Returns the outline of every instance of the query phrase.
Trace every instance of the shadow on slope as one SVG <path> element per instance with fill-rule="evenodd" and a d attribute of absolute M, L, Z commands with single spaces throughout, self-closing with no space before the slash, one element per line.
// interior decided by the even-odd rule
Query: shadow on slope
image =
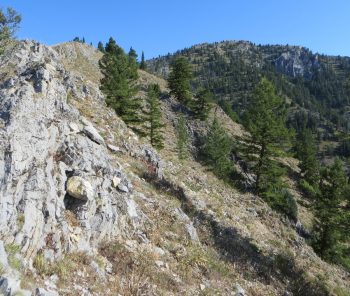
<path fill-rule="evenodd" d="M 265 283 L 291 292 L 295 295 L 304 296 L 324 296 L 329 295 L 327 289 L 321 282 L 308 280 L 305 272 L 297 267 L 294 259 L 284 254 L 272 254 L 266 255 L 261 253 L 256 245 L 248 238 L 241 236 L 235 228 L 223 225 L 218 222 L 213 215 L 208 214 L 201 210 L 198 210 L 191 200 L 186 194 L 184 188 L 165 179 L 159 179 L 153 174 L 146 173 L 143 177 L 155 186 L 159 190 L 172 195 L 181 201 L 181 206 L 184 212 L 190 217 L 198 221 L 200 225 L 205 227 L 209 233 L 210 239 L 210 243 L 221 256 L 222 259 L 244 270 L 249 269 L 250 277 L 256 278 Z"/>

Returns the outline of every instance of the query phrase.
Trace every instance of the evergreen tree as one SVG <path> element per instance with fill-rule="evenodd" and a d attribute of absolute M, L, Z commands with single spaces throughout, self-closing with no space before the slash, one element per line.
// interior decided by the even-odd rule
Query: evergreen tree
<path fill-rule="evenodd" d="M 146 67 L 144 52 L 142 51 L 141 59 L 140 68 L 142 70 L 146 70 L 147 66 Z"/>
<path fill-rule="evenodd" d="M 128 54 L 129 60 L 129 65 L 131 73 L 131 75 L 133 79 L 137 79 L 138 77 L 137 68 L 138 70 L 137 54 L 135 50 L 131 47 Z"/>
<path fill-rule="evenodd" d="M 233 170 L 232 163 L 229 158 L 232 150 L 232 141 L 220 125 L 215 117 L 207 135 L 205 139 L 204 144 L 202 151 L 206 165 L 219 177 L 227 181 L 230 181 L 230 176 Z"/>
<path fill-rule="evenodd" d="M 263 78 L 255 89 L 253 96 L 248 109 L 245 113 L 245 125 L 251 136 L 245 138 L 246 147 L 245 152 L 249 160 L 253 161 L 253 170 L 256 175 L 255 189 L 257 193 L 263 194 L 269 192 L 276 191 L 276 186 L 281 184 L 278 181 L 283 173 L 283 171 L 278 163 L 272 158 L 281 155 L 282 147 L 288 147 L 289 143 L 290 134 L 286 126 L 286 111 L 282 99 L 278 96 L 274 87 L 267 79 Z"/>
<path fill-rule="evenodd" d="M 209 113 L 212 107 L 212 102 L 214 101 L 213 94 L 209 91 L 206 89 L 201 88 L 197 93 L 196 96 L 196 101 L 193 101 L 192 104 L 193 105 L 191 109 L 194 111 L 196 117 L 201 120 L 203 121 L 207 119 Z"/>
<path fill-rule="evenodd" d="M 312 186 L 318 186 L 319 180 L 319 167 L 316 155 L 317 149 L 314 137 L 310 129 L 304 129 L 298 134 L 297 139 L 296 148 L 297 156 L 300 161 L 301 177 Z"/>
<path fill-rule="evenodd" d="M 237 122 L 239 121 L 239 118 L 236 112 L 234 112 L 230 103 L 226 100 L 221 100 L 219 103 L 220 106 L 226 114 L 227 115 L 234 121 Z"/>
<path fill-rule="evenodd" d="M 123 49 L 118 46 L 113 38 L 110 38 L 105 48 L 105 53 L 99 63 L 101 71 L 104 76 L 101 81 L 101 89 L 106 96 L 106 103 L 114 109 L 119 116 L 128 124 L 137 124 L 141 122 L 139 112 L 141 108 L 141 101 L 135 97 L 137 90 L 136 86 L 137 70 L 133 67 L 130 66 L 130 58 L 124 53 Z"/>
<path fill-rule="evenodd" d="M 339 159 L 336 159 L 333 165 L 322 170 L 320 188 L 321 193 L 315 207 L 316 221 L 314 232 L 315 232 L 315 236 L 313 246 L 323 259 L 338 263 L 344 263 L 350 270 L 350 262 L 346 259 L 350 251 L 349 242 L 350 244 L 350 216 L 349 207 L 350 203 L 349 194 L 350 190 L 347 176 L 346 175 L 343 164 Z"/>
<path fill-rule="evenodd" d="M 189 138 L 185 120 L 182 114 L 179 117 L 179 119 L 177 129 L 178 138 L 177 141 L 177 145 L 178 157 L 180 160 L 184 160 L 188 158 L 189 151 L 188 150 L 188 142 Z"/>
<path fill-rule="evenodd" d="M 158 83 L 153 85 L 149 86 L 148 90 L 147 103 L 148 110 L 146 112 L 146 121 L 148 124 L 147 128 L 149 131 L 148 135 L 149 135 L 151 145 L 156 148 L 160 149 L 164 148 L 164 143 L 163 145 L 164 138 L 162 135 L 162 129 L 165 125 L 161 123 L 161 116 L 159 96 L 160 94 L 160 89 Z"/>
<path fill-rule="evenodd" d="M 1 8 L 0 11 L 0 44 L 1 42 L 0 49 L 0 53 L 5 44 L 3 44 L 12 38 L 13 38 L 15 33 L 19 27 L 22 18 L 21 17 L 13 8 L 7 8 L 6 12 L 4 12 Z"/>
<path fill-rule="evenodd" d="M 192 76 L 192 71 L 190 65 L 184 57 L 178 57 L 170 64 L 171 70 L 168 79 L 168 83 L 170 90 L 170 94 L 174 96 L 178 101 L 186 105 L 190 104 L 191 98 L 191 91 L 190 80 Z"/>
<path fill-rule="evenodd" d="M 103 54 L 105 51 L 105 49 L 102 42 L 100 40 L 98 43 L 97 49 L 98 47 L 98 50 L 102 52 Z"/>

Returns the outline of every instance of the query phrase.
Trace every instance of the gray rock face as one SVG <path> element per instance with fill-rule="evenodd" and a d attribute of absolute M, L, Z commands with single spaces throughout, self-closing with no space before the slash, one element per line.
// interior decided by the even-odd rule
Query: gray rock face
<path fill-rule="evenodd" d="M 31 292 L 20 288 L 20 280 L 13 278 L 8 277 L 8 278 L 0 276 L 0 295 L 8 296 L 19 295 L 27 296 L 31 296 Z"/>
<path fill-rule="evenodd" d="M 0 241 L 0 268 L 6 269 L 8 266 L 8 262 L 7 255 L 5 250 L 3 241 Z"/>
<path fill-rule="evenodd" d="M 78 250 L 88 250 L 95 247 L 102 239 L 112 239 L 119 235 L 128 235 L 129 228 L 134 227 L 124 222 L 130 214 L 130 183 L 121 171 L 115 167 L 102 137 L 92 125 L 86 125 L 81 134 L 79 125 L 71 123 L 84 122 L 77 110 L 67 104 L 67 95 L 71 92 L 84 98 L 84 92 L 72 82 L 76 79 L 63 66 L 59 55 L 54 49 L 29 41 L 20 43 L 11 57 L 2 56 L 0 62 L 5 67 L 12 67 L 15 75 L 0 85 L 0 239 L 21 246 L 21 253 L 26 258 L 32 258 L 38 250 L 46 246 L 46 239 L 50 239 L 54 256 L 58 258 L 64 252 Z M 120 177 L 127 189 L 123 192 L 112 186 L 113 175 Z M 90 97 L 96 94 L 96 100 L 100 100 L 100 93 L 97 85 L 90 93 Z M 66 217 L 74 217 L 75 223 L 70 220 Z"/>
<path fill-rule="evenodd" d="M 104 140 L 93 126 L 87 125 L 89 126 L 85 126 L 83 131 L 91 140 L 99 144 L 105 144 Z"/>
<path fill-rule="evenodd" d="M 49 291 L 42 288 L 37 288 L 35 292 L 35 296 L 59 296 L 59 294 L 55 291 L 51 291 L 51 290 Z"/>
<path fill-rule="evenodd" d="M 245 296 L 246 294 L 245 290 L 238 284 L 236 284 L 234 288 L 234 295 L 237 296 Z"/>

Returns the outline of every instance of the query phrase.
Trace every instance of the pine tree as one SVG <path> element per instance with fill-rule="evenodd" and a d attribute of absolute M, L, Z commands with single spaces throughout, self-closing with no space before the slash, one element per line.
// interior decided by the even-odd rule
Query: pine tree
<path fill-rule="evenodd" d="M 245 152 L 249 160 L 253 161 L 253 170 L 256 175 L 255 189 L 257 193 L 263 194 L 277 189 L 276 184 L 281 185 L 278 181 L 283 173 L 283 171 L 278 163 L 272 158 L 281 155 L 282 149 L 289 146 L 290 133 L 286 127 L 286 111 L 282 99 L 278 96 L 274 87 L 267 79 L 263 78 L 255 89 L 253 96 L 248 109 L 244 115 L 246 128 L 250 132 L 250 136 L 244 139 L 246 146 Z"/>
<path fill-rule="evenodd" d="M 350 241 L 350 216 L 349 207 L 350 203 L 349 194 L 350 190 L 347 176 L 346 175 L 343 164 L 339 159 L 336 159 L 332 166 L 324 168 L 321 173 L 321 181 L 320 189 L 321 193 L 315 207 L 315 211 L 316 221 L 314 230 L 315 236 L 313 246 L 323 259 L 338 263 L 343 263 L 348 264 L 346 267 L 350 269 L 350 262 L 346 261 L 347 255 L 350 251 L 349 245 Z"/>
<path fill-rule="evenodd" d="M 178 57 L 170 64 L 171 70 L 168 79 L 168 83 L 170 90 L 170 94 L 174 96 L 178 101 L 186 105 L 190 104 L 191 98 L 191 91 L 190 80 L 192 76 L 192 71 L 190 65 L 184 57 Z"/>
<path fill-rule="evenodd" d="M 146 115 L 145 119 L 148 124 L 147 128 L 149 132 L 148 133 L 150 140 L 151 145 L 156 148 L 160 149 L 164 148 L 164 143 L 163 145 L 164 138 L 162 135 L 162 129 L 165 125 L 161 123 L 161 116 L 159 96 L 160 94 L 160 89 L 158 83 L 153 85 L 149 86 L 148 90 L 147 103 L 148 110 L 146 111 Z"/>
<path fill-rule="evenodd" d="M 316 155 L 317 149 L 314 137 L 310 129 L 304 129 L 298 134 L 297 139 L 296 148 L 297 156 L 300 161 L 301 177 L 312 186 L 318 186 L 319 180 L 319 167 Z"/>
<path fill-rule="evenodd" d="M 142 51 L 141 59 L 140 68 L 142 70 L 146 70 L 147 66 L 146 67 L 144 52 Z"/>
<path fill-rule="evenodd" d="M 124 53 L 123 49 L 118 46 L 113 38 L 110 38 L 105 48 L 105 53 L 99 63 L 101 71 L 104 76 L 101 81 L 101 89 L 106 96 L 106 103 L 114 109 L 119 116 L 128 124 L 137 124 L 141 122 L 141 119 L 139 114 L 141 107 L 141 101 L 135 97 L 137 90 L 136 86 L 137 70 L 133 67 L 130 66 L 130 58 Z"/>
<path fill-rule="evenodd" d="M 98 47 L 98 50 L 102 52 L 103 54 L 105 51 L 105 49 L 102 42 L 100 40 L 98 43 L 97 49 Z"/>
<path fill-rule="evenodd" d="M 196 100 L 192 102 L 192 108 L 190 108 L 194 111 L 196 118 L 197 118 L 203 121 L 206 120 L 212 107 L 212 103 L 214 100 L 213 94 L 209 91 L 206 89 L 201 88 L 197 93 L 196 96 Z"/>
<path fill-rule="evenodd" d="M 0 11 L 0 53 L 6 45 L 5 43 L 14 37 L 15 33 L 19 27 L 22 18 L 21 17 L 13 8 L 7 8 L 6 12 L 4 12 L 1 8 Z"/>
<path fill-rule="evenodd" d="M 188 142 L 189 138 L 185 119 L 182 114 L 179 117 L 179 119 L 177 129 L 178 138 L 177 141 L 177 145 L 178 157 L 180 160 L 184 160 L 188 158 L 189 151 L 188 150 Z"/>
<path fill-rule="evenodd" d="M 131 78 L 136 79 L 138 78 L 138 71 L 137 73 L 138 65 L 137 58 L 138 56 L 135 50 L 131 47 L 128 54 L 129 62 L 129 66 L 130 70 Z"/>
<path fill-rule="evenodd" d="M 215 117 L 207 135 L 205 139 L 204 145 L 202 149 L 202 153 L 206 164 L 217 176 L 227 181 L 230 181 L 230 176 L 233 170 L 233 165 L 229 158 L 232 150 L 232 141 L 220 125 Z"/>

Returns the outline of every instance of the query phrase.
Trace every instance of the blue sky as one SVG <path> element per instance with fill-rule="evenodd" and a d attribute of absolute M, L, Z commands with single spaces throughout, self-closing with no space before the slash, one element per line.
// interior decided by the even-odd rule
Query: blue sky
<path fill-rule="evenodd" d="M 303 45 L 315 52 L 337 55 L 345 55 L 350 56 L 350 0 L 344 0 L 220 0 L 175 0 L 171 1 L 163 0 L 130 0 L 126 1 L 112 0 L 10 0 L 1 0 L 0 8 L 12 7 L 22 14 L 23 21 L 17 37 L 35 39 L 50 45 L 71 40 L 76 36 L 84 36 L 87 41 L 96 44 L 99 40 L 106 42 L 110 35 L 114 37 L 121 46 L 127 50 L 133 46 L 139 54 L 144 49 L 146 59 L 204 42 L 211 42 L 225 40 L 248 40 L 258 44 L 280 44 Z"/>

